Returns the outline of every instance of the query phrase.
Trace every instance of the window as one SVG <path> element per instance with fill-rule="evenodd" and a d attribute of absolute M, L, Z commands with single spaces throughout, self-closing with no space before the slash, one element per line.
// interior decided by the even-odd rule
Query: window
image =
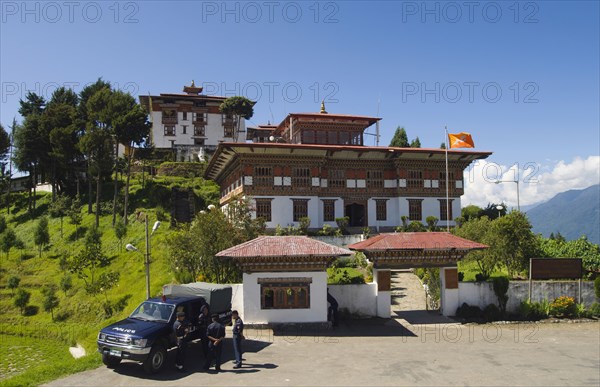
<path fill-rule="evenodd" d="M 363 143 L 362 132 L 358 132 L 356 133 L 352 133 L 351 136 L 351 144 L 354 145 L 363 145 Z"/>
<path fill-rule="evenodd" d="M 195 113 L 194 114 L 194 123 L 198 125 L 205 125 L 206 123 L 206 115 L 205 113 L 197 112 Z"/>
<path fill-rule="evenodd" d="M 203 145 L 201 146 L 205 145 L 205 139 L 200 139 L 196 138 L 195 140 L 194 138 L 194 144 L 197 145 Z"/>
<path fill-rule="evenodd" d="M 310 288 L 311 278 L 259 278 L 258 282 L 261 286 L 261 309 L 306 309 L 310 308 Z"/>
<path fill-rule="evenodd" d="M 376 220 L 379 221 L 386 221 L 387 219 L 387 199 L 375 199 L 376 207 Z"/>
<path fill-rule="evenodd" d="M 421 221 L 422 219 L 422 200 L 424 199 L 408 199 L 409 205 L 409 220 L 414 221 Z"/>
<path fill-rule="evenodd" d="M 187 125 L 183 125 L 182 128 L 182 134 L 187 134 Z"/>
<path fill-rule="evenodd" d="M 309 144 L 314 144 L 315 140 L 315 134 L 313 130 L 304 130 L 302 134 L 302 139 L 303 137 L 302 143 Z"/>
<path fill-rule="evenodd" d="M 407 187 L 410 188 L 423 188 L 423 177 L 422 171 L 413 170 L 409 170 L 408 172 Z"/>
<path fill-rule="evenodd" d="M 311 183 L 310 174 L 310 168 L 294 168 L 292 172 L 292 187 L 310 187 Z"/>
<path fill-rule="evenodd" d="M 273 182 L 273 171 L 271 167 L 254 167 L 253 185 L 260 187 L 272 187 L 274 183 Z"/>
<path fill-rule="evenodd" d="M 194 126 L 194 136 L 198 136 L 203 137 L 205 136 L 205 127 L 203 126 Z"/>
<path fill-rule="evenodd" d="M 383 188 L 384 184 L 383 183 L 383 171 L 377 171 L 369 170 L 371 171 L 367 171 L 367 179 L 366 184 L 367 188 Z"/>
<path fill-rule="evenodd" d="M 224 137 L 233 137 L 233 132 L 234 130 L 233 125 L 224 124 Z"/>
<path fill-rule="evenodd" d="M 183 115 L 182 120 L 188 121 L 186 120 L 188 120 L 187 116 L 187 112 L 182 112 L 182 117 Z"/>
<path fill-rule="evenodd" d="M 446 186 L 446 176 L 445 172 L 439 172 L 439 188 L 445 190 Z M 454 172 L 449 172 L 448 177 L 449 186 L 450 188 L 452 187 L 452 183 L 454 180 Z"/>
<path fill-rule="evenodd" d="M 164 129 L 164 135 L 167 136 L 175 136 L 176 134 L 175 130 L 175 126 L 165 126 Z"/>
<path fill-rule="evenodd" d="M 168 110 L 163 110 L 162 115 L 162 123 L 164 124 L 168 124 L 172 125 L 173 124 L 177 124 L 177 111 L 173 109 L 166 109 Z"/>
<path fill-rule="evenodd" d="M 262 218 L 269 223 L 272 219 L 271 212 L 271 203 L 272 199 L 256 199 L 256 217 L 258 218 Z"/>
<path fill-rule="evenodd" d="M 296 221 L 294 222 L 300 221 L 300 219 L 308 216 L 308 199 L 292 199 L 293 203 L 293 221 Z"/>
<path fill-rule="evenodd" d="M 330 169 L 328 175 L 328 187 L 333 188 L 346 188 L 345 172 L 346 171 L 342 170 Z"/>
<path fill-rule="evenodd" d="M 339 135 L 339 144 L 345 145 L 349 144 L 349 141 L 350 137 L 348 132 L 340 132 Z"/>
<path fill-rule="evenodd" d="M 335 221 L 335 200 L 323 200 L 323 221 L 330 222 Z"/>
<path fill-rule="evenodd" d="M 449 202 L 449 214 L 447 211 L 447 204 L 446 199 L 438 199 L 440 203 L 440 220 L 446 221 L 447 220 L 452 220 L 453 218 L 452 207 L 452 203 L 453 199 L 449 199 L 448 204 Z"/>

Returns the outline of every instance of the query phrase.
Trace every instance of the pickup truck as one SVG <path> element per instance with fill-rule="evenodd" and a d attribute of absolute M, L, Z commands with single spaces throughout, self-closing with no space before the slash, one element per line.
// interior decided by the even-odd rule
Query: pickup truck
<path fill-rule="evenodd" d="M 182 311 L 186 313 L 186 318 L 192 325 L 190 340 L 199 339 L 198 318 L 202 305 L 208 303 L 212 313 L 218 313 L 220 322 L 227 325 L 231 323 L 231 294 L 232 290 L 230 286 L 201 283 L 195 283 L 184 285 L 168 285 L 163 288 L 163 297 L 149 299 L 141 303 L 128 318 L 105 327 L 99 333 L 97 343 L 99 352 L 102 356 L 103 363 L 110 368 L 116 368 L 123 359 L 141 362 L 146 373 L 157 373 L 164 367 L 169 349 L 176 346 L 176 342 L 172 327 L 176 319 L 177 312 Z"/>

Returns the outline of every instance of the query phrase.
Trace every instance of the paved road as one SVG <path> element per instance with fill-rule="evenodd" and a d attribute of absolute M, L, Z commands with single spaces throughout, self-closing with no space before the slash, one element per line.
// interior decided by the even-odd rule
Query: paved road
<path fill-rule="evenodd" d="M 194 344 L 191 350 L 193 354 L 184 373 L 177 373 L 173 367 L 173 353 L 169 354 L 168 368 L 156 376 L 147 376 L 138 364 L 126 362 L 114 371 L 104 367 L 84 372 L 53 382 L 50 386 L 91 386 L 174 385 L 181 386 L 204 385 L 458 385 L 523 385 L 554 386 L 571 385 L 600 386 L 600 323 L 523 324 L 505 325 L 412 324 L 408 327 L 403 326 L 396 320 L 371 319 L 365 320 L 343 321 L 337 330 L 316 332 L 291 330 L 286 332 L 263 330 L 248 331 L 246 362 L 241 370 L 233 370 L 231 342 L 226 340 L 224 372 L 208 374 L 200 373 L 201 356 L 199 346 Z"/>

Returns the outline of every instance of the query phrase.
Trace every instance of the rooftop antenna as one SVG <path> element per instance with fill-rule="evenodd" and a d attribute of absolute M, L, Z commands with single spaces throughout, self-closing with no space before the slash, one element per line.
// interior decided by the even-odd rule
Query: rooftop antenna
<path fill-rule="evenodd" d="M 271 108 L 271 106 L 269 103 L 269 108 L 271 117 L 271 121 L 268 123 L 270 124 L 270 122 L 275 122 L 274 120 L 274 116 Z"/>
<path fill-rule="evenodd" d="M 380 130 L 379 123 L 380 125 L 379 119 L 376 123 L 376 138 L 375 136 L 376 142 L 376 146 L 379 146 L 380 140 Z M 380 103 L 381 98 L 379 95 L 377 109 L 377 115 L 376 113 L 377 118 L 379 118 L 380 110 Z"/>

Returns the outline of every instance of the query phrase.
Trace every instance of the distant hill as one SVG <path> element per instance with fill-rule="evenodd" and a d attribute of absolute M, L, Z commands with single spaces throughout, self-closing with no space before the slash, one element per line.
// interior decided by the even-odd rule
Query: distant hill
<path fill-rule="evenodd" d="M 548 201 L 538 205 L 527 211 L 527 215 L 533 227 L 533 231 L 547 237 L 553 232 L 559 232 L 568 240 L 578 239 L 582 235 L 586 235 L 589 241 L 598 244 L 600 243 L 600 185 L 595 185 L 582 190 L 571 190 L 558 194 Z"/>

